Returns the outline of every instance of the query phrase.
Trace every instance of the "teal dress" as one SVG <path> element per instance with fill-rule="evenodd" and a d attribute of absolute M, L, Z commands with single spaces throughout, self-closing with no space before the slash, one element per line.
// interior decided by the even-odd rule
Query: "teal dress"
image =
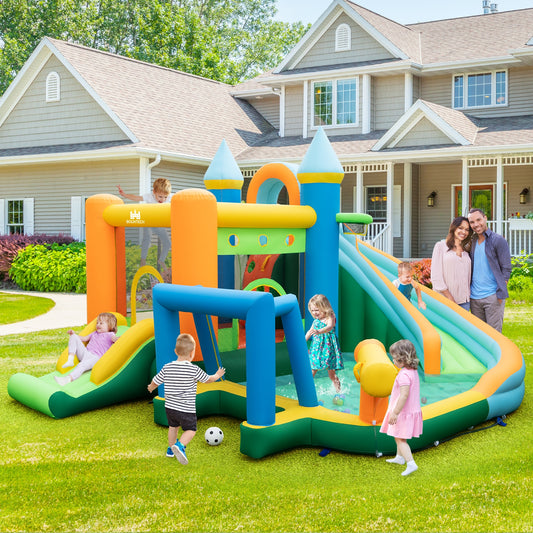
<path fill-rule="evenodd" d="M 343 360 L 335 330 L 333 329 L 327 333 L 315 334 L 311 339 L 311 343 L 309 349 L 309 356 L 312 370 L 329 369 L 339 370 L 344 368 Z M 312 327 L 315 329 L 323 329 L 327 324 L 318 319 L 314 319 Z"/>

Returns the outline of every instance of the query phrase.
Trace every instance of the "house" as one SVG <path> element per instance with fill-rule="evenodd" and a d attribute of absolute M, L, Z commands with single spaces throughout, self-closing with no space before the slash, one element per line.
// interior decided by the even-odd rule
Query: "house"
<path fill-rule="evenodd" d="M 533 8 L 407 25 L 402 25 L 347 0 L 334 0 L 278 67 L 254 79 L 234 87 L 57 40 L 44 39 L 0 101 L 0 210 L 0 231 L 66 232 L 82 237 L 83 198 L 97 192 L 115 192 L 118 183 L 132 191 L 145 192 L 154 177 L 169 177 L 174 189 L 203 186 L 203 174 L 224 138 L 247 180 L 264 164 L 273 161 L 301 162 L 317 129 L 323 127 L 345 171 L 341 194 L 342 211 L 368 212 L 375 218 L 366 239 L 398 257 L 430 257 L 434 243 L 446 235 L 451 218 L 473 206 L 485 208 L 492 228 L 507 237 L 514 255 L 533 252 L 533 222 L 512 218 L 533 210 Z"/>

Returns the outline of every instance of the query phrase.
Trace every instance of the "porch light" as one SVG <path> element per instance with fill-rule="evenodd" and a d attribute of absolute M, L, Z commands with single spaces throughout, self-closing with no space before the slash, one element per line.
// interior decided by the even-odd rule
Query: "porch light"
<path fill-rule="evenodd" d="M 437 195 L 436 191 L 434 191 L 430 193 L 427 198 L 427 207 L 434 207 L 435 203 L 435 199 Z"/>
<path fill-rule="evenodd" d="M 523 189 L 520 194 L 520 204 L 526 204 L 527 198 L 527 196 L 529 192 L 529 187 L 528 189 L 527 187 Z"/>

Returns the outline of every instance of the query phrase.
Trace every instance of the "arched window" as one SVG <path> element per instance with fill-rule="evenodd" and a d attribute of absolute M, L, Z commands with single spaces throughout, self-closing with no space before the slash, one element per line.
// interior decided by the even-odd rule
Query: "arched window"
<path fill-rule="evenodd" d="M 46 79 L 46 102 L 55 102 L 60 100 L 60 78 L 58 72 L 50 72 Z"/>
<path fill-rule="evenodd" d="M 347 24 L 343 23 L 338 26 L 336 30 L 335 41 L 335 51 L 346 51 L 351 49 L 351 27 Z"/>

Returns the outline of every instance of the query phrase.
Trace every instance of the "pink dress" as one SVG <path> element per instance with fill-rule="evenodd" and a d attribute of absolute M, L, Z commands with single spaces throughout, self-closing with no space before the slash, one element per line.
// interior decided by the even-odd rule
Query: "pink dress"
<path fill-rule="evenodd" d="M 380 431 L 394 437 L 402 439 L 409 439 L 415 437 L 419 437 L 422 433 L 423 424 L 422 415 L 420 404 L 420 391 L 419 378 L 417 370 L 406 368 L 401 368 L 394 382 L 389 402 L 389 406 L 385 415 Z M 401 386 L 410 386 L 409 395 L 405 404 L 398 417 L 396 424 L 390 426 L 388 422 L 390 413 L 394 408 L 399 398 Z"/>

